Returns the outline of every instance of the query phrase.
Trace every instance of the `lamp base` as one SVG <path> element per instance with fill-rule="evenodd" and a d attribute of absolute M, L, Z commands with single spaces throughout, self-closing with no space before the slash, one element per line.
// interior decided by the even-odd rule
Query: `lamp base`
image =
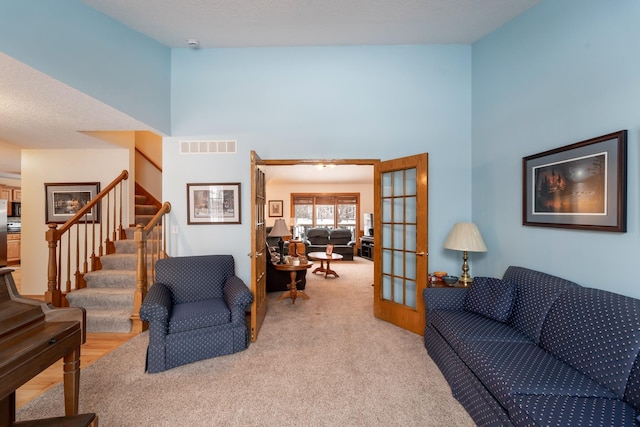
<path fill-rule="evenodd" d="M 472 284 L 473 278 L 469 275 L 468 271 L 469 271 L 467 251 L 463 251 L 463 255 L 462 274 L 459 280 L 459 281 L 464 287 L 468 287 Z"/>
<path fill-rule="evenodd" d="M 282 238 L 280 236 L 278 243 L 280 255 L 280 259 L 278 263 L 279 264 L 285 264 L 283 250 L 284 252 L 284 242 Z"/>

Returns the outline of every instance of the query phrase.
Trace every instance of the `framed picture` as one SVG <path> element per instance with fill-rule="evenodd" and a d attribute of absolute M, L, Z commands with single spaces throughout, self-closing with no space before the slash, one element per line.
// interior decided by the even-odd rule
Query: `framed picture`
<path fill-rule="evenodd" d="M 268 203 L 268 211 L 269 217 L 283 217 L 283 201 L 281 200 L 270 200 Z"/>
<path fill-rule="evenodd" d="M 207 183 L 205 184 L 187 184 L 187 192 L 188 224 L 241 224 L 240 195 L 240 183 Z"/>
<path fill-rule="evenodd" d="M 45 219 L 46 223 L 64 223 L 71 218 L 78 212 L 100 192 L 100 182 L 90 182 L 88 183 L 45 183 L 46 215 Z M 99 222 L 100 218 L 100 204 L 96 204 L 88 213 L 85 217 L 87 222 Z"/>
<path fill-rule="evenodd" d="M 576 143 L 523 158 L 523 225 L 619 232 L 626 232 L 626 184 L 627 130 L 617 132 Z"/>

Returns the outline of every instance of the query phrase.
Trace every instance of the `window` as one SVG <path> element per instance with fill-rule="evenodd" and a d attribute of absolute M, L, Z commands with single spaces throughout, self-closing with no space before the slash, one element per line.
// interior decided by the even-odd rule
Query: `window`
<path fill-rule="evenodd" d="M 293 213 L 297 235 L 304 239 L 307 229 L 314 227 L 341 228 L 348 228 L 351 232 L 354 239 L 358 236 L 359 224 L 359 193 L 309 194 L 291 193 Z"/>

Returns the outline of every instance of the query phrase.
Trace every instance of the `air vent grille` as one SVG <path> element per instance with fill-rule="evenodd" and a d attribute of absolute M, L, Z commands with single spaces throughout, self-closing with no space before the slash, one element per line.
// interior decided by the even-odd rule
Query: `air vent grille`
<path fill-rule="evenodd" d="M 180 141 L 180 153 L 182 154 L 221 153 L 237 153 L 237 141 L 233 140 L 212 140 L 208 141 Z"/>

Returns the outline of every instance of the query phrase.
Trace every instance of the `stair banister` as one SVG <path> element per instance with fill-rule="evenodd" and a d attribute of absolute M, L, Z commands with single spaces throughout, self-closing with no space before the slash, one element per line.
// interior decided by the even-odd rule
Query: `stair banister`
<path fill-rule="evenodd" d="M 107 219 L 107 240 L 109 235 L 109 220 L 110 210 L 109 202 L 111 191 L 117 192 L 116 188 L 120 184 L 120 217 L 119 234 L 122 235 L 122 195 L 123 191 L 121 183 L 128 178 L 128 171 L 124 170 L 119 175 L 71 218 L 58 228 L 56 223 L 48 223 L 48 231 L 44 234 L 48 244 L 48 271 L 47 290 L 45 294 L 45 301 L 57 307 L 67 305 L 63 298 L 61 286 L 62 282 L 62 260 L 63 256 L 62 243 L 62 238 L 66 233 L 67 239 L 66 263 L 67 267 L 65 293 L 71 292 L 71 280 L 70 263 L 72 258 L 71 249 L 71 231 L 75 229 L 76 235 L 75 259 L 76 269 L 75 275 L 76 281 L 76 289 L 83 287 L 84 275 L 89 267 L 86 259 L 82 260 L 83 271 L 80 271 L 80 260 L 81 254 L 79 246 L 79 223 L 84 221 L 85 229 L 85 246 L 84 251 L 85 259 L 88 253 L 87 242 L 88 227 L 91 222 L 92 232 L 95 237 L 95 228 L 97 224 L 100 230 L 100 237 L 98 242 L 92 241 L 92 256 L 95 257 L 95 246 L 99 244 L 99 254 L 103 254 L 102 243 L 102 226 L 94 221 L 88 221 L 86 217 L 94 207 L 98 208 L 101 201 L 107 197 L 107 209 L 104 215 Z M 114 238 L 116 238 L 116 204 L 114 199 L 114 226 Z M 91 265 L 99 267 L 94 258 Z M 110 241 L 105 241 L 108 253 Z M 58 249 L 58 242 L 61 243 Z"/>
<path fill-rule="evenodd" d="M 134 294 L 134 310 L 131 316 L 132 326 L 132 332 L 141 332 L 147 329 L 147 325 L 140 320 L 139 313 L 142 302 L 147 293 L 148 287 L 147 260 L 149 253 L 151 256 L 151 274 L 153 278 L 155 267 L 155 260 L 166 257 L 166 234 L 167 221 L 163 219 L 171 210 L 171 204 L 165 201 L 159 210 L 145 227 L 141 224 L 137 224 L 134 236 L 137 248 L 136 273 L 136 290 Z M 147 247 L 150 240 L 158 246 L 151 250 Z M 157 229 L 162 228 L 160 232 Z"/>

